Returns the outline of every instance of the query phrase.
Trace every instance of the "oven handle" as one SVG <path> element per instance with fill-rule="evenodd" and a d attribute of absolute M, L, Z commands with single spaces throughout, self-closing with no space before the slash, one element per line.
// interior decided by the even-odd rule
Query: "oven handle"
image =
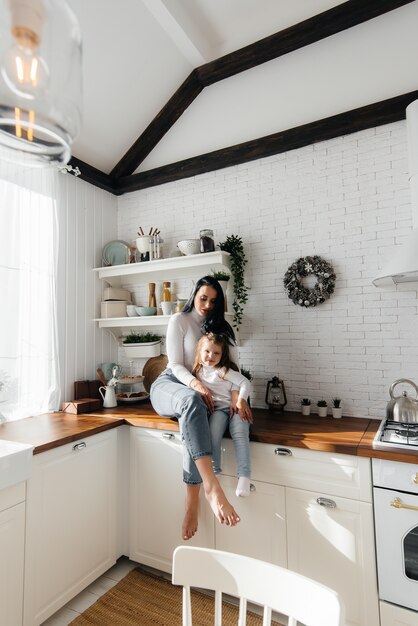
<path fill-rule="evenodd" d="M 418 511 L 418 506 L 408 505 L 403 503 L 399 497 L 397 497 L 389 504 L 392 506 L 398 509 L 402 509 L 400 508 L 411 510 Z"/>

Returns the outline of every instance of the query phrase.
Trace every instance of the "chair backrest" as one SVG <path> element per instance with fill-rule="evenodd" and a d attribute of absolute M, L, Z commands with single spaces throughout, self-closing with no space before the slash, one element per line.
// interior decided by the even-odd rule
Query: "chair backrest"
<path fill-rule="evenodd" d="M 241 555 L 215 550 L 185 546 L 180 546 L 174 551 L 172 584 L 183 585 L 183 626 L 192 626 L 192 618 L 190 590 L 193 587 L 215 591 L 214 616 L 214 626 L 222 626 L 222 592 L 240 599 L 238 626 L 246 626 L 247 601 L 263 606 L 263 626 L 270 626 L 272 610 L 289 617 L 288 626 L 296 626 L 298 622 L 307 626 L 344 626 L 344 610 L 338 594 L 333 590 L 304 576 L 276 565 Z"/>

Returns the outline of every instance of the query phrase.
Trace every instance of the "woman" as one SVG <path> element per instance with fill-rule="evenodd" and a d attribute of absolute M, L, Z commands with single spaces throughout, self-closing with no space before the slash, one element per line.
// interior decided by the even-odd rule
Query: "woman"
<path fill-rule="evenodd" d="M 191 373 L 194 361 L 197 342 L 205 332 L 225 333 L 231 341 L 231 359 L 238 365 L 238 353 L 233 330 L 224 317 L 224 297 L 222 289 L 217 280 L 210 276 L 205 276 L 197 281 L 192 293 L 182 312 L 174 315 L 170 319 L 167 330 L 166 342 L 168 361 L 167 369 L 158 377 L 151 387 L 150 396 L 152 406 L 159 415 L 178 418 L 183 444 L 183 479 L 187 486 L 186 511 L 182 527 L 182 537 L 189 540 L 197 532 L 198 518 L 198 506 L 200 486 L 203 482 L 205 496 L 219 522 L 234 527 L 241 519 L 227 499 L 213 471 L 211 453 L 212 449 L 208 419 L 208 412 L 212 413 L 214 409 L 212 395 L 205 385 Z"/>

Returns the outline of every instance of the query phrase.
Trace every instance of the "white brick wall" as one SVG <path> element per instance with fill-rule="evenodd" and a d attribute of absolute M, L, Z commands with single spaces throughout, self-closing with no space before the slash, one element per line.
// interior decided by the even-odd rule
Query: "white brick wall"
<path fill-rule="evenodd" d="M 268 158 L 125 195 L 118 199 L 118 237 L 128 241 L 134 240 L 139 225 L 160 227 L 168 253 L 180 239 L 198 236 L 200 228 L 213 227 L 217 243 L 230 234 L 242 235 L 248 259 L 246 281 L 251 290 L 240 335 L 240 356 L 242 365 L 250 369 L 255 376 L 253 405 L 263 407 L 266 382 L 278 373 L 285 383 L 290 411 L 298 409 L 301 397 L 309 396 L 313 403 L 322 398 L 342 397 L 345 415 L 383 417 L 390 383 L 402 377 L 418 380 L 418 337 L 416 284 L 380 289 L 371 284 L 386 254 L 391 254 L 395 245 L 400 245 L 413 227 L 407 171 L 406 122 L 400 122 L 334 139 Z M 283 290 L 283 276 L 288 266 L 299 257 L 317 253 L 332 263 L 337 275 L 336 290 L 327 302 L 311 310 L 295 306 Z"/>

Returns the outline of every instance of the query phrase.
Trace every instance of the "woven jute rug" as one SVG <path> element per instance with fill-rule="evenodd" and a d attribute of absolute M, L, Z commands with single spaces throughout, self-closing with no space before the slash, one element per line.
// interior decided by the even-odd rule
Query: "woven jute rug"
<path fill-rule="evenodd" d="M 144 571 L 138 568 L 132 571 L 115 586 L 101 597 L 81 615 L 71 622 L 72 626 L 182 626 L 182 587 L 172 585 L 169 581 Z M 193 626 L 213 626 L 213 598 L 200 592 L 192 591 Z M 238 622 L 238 608 L 224 602 L 223 607 L 223 626 L 236 626 Z M 262 626 L 262 618 L 254 613 L 248 612 L 247 626 Z"/>

